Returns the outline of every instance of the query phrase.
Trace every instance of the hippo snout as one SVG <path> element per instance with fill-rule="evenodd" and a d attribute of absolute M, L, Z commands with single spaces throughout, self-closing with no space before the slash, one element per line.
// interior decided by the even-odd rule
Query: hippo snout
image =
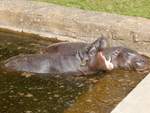
<path fill-rule="evenodd" d="M 141 56 L 137 58 L 134 58 L 133 63 L 133 65 L 134 69 L 138 71 L 139 70 L 144 70 L 148 68 L 149 67 L 148 60 L 146 57 L 142 56 Z"/>

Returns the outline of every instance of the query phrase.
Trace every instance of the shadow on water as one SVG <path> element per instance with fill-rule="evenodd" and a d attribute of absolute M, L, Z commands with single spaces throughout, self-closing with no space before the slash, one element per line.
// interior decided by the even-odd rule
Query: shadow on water
<path fill-rule="evenodd" d="M 48 76 L 48 74 L 37 74 L 21 72 L 9 72 L 3 69 L 0 69 L 0 112 L 3 113 L 109 113 L 116 105 L 119 102 L 137 85 L 137 83 L 145 77 L 146 73 L 140 73 L 124 71 L 120 70 L 121 71 L 114 71 L 110 73 L 106 73 L 100 76 L 99 75 L 83 76 Z M 42 39 L 36 35 L 32 35 L 21 33 L 19 34 L 3 30 L 0 30 L 0 62 L 12 56 L 20 54 L 25 54 L 36 53 L 41 48 L 49 45 L 54 42 L 47 39 Z"/>

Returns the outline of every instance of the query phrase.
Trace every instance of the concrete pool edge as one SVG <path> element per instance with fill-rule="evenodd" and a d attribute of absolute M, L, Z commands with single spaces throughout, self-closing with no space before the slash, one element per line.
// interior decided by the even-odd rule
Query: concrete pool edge
<path fill-rule="evenodd" d="M 150 72 L 134 89 L 119 103 L 111 113 L 146 113 L 150 112 L 150 106 L 149 108 L 150 102 L 150 98 L 149 94 L 150 96 L 150 91 L 147 89 L 150 89 Z"/>
<path fill-rule="evenodd" d="M 111 46 L 115 46 L 122 45 L 138 51 L 150 56 L 150 28 L 150 20 L 148 19 L 138 17 L 122 16 L 114 14 L 94 12 L 88 11 L 72 8 L 68 8 L 52 4 L 32 1 L 21 0 L 0 0 L 0 27 L 18 31 L 37 34 L 42 36 L 56 39 L 64 41 L 83 41 L 90 42 L 94 40 L 98 37 L 102 35 L 107 36 Z"/>

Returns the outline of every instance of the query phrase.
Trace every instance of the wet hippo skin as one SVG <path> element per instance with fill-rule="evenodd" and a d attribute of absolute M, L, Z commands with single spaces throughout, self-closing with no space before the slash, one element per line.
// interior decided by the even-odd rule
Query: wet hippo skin
<path fill-rule="evenodd" d="M 79 49 L 83 48 L 88 45 L 87 43 L 77 42 L 59 42 L 61 43 L 52 44 L 49 46 L 45 48 L 42 48 L 38 53 L 44 54 L 47 53 L 45 54 L 50 53 L 63 54 L 67 55 L 68 54 L 69 56 L 70 53 L 74 53 Z"/>
<path fill-rule="evenodd" d="M 61 50 L 59 44 L 53 48 L 50 49 L 52 50 L 46 52 L 42 54 L 38 54 L 22 55 L 13 57 L 9 59 L 4 62 L 4 67 L 6 67 L 6 68 L 18 71 L 22 71 L 38 73 L 42 73 L 59 74 L 63 74 L 82 75 L 93 74 L 98 72 L 100 70 L 110 70 L 112 69 L 112 65 L 107 62 L 101 51 L 107 46 L 107 42 L 106 39 L 102 38 L 99 38 L 91 44 L 86 44 L 82 43 L 74 44 L 70 43 L 66 44 L 62 44 Z M 107 64 L 109 65 L 104 65 Z"/>
<path fill-rule="evenodd" d="M 124 47 L 118 46 L 120 47 L 116 47 L 104 48 L 103 51 L 104 56 L 108 59 L 109 58 L 111 58 L 111 63 L 113 64 L 114 68 L 114 69 L 118 69 L 121 68 L 127 70 L 135 70 L 139 71 L 147 69 L 149 66 L 147 57 L 144 56 L 133 50 L 132 50 Z M 44 54 L 44 53 L 48 53 L 55 52 L 56 49 L 57 53 L 61 53 L 63 51 L 67 51 L 65 52 L 72 50 L 70 51 L 74 51 L 91 44 L 84 43 L 80 43 L 78 42 L 74 43 L 70 43 L 64 42 L 66 43 L 62 43 L 54 44 L 48 47 L 43 49 L 41 53 Z M 63 54 L 68 54 L 64 52 L 63 52 Z M 72 48 L 74 49 L 69 49 Z"/>
<path fill-rule="evenodd" d="M 107 43 L 107 39 L 102 36 L 102 37 L 99 38 L 92 43 L 75 42 L 62 42 L 50 45 L 49 47 L 43 48 L 42 48 L 40 52 L 41 54 L 50 53 L 55 53 L 63 55 L 65 55 L 63 54 L 68 55 L 74 53 L 78 50 L 79 50 L 83 49 L 85 52 L 85 49 L 89 50 L 89 49 L 93 47 L 93 48 L 97 48 L 98 50 L 101 49 L 106 48 L 108 44 Z"/>
<path fill-rule="evenodd" d="M 149 68 L 149 65 L 147 57 L 144 56 L 133 50 L 123 47 L 120 46 L 118 47 L 105 48 L 103 51 L 104 56 L 106 57 L 110 57 L 111 59 L 111 63 L 113 64 L 114 68 L 115 69 L 119 69 L 119 68 L 127 70 L 132 70 L 141 71 L 146 69 Z"/>
<path fill-rule="evenodd" d="M 127 48 L 121 47 L 113 47 L 107 48 L 107 42 L 104 38 L 100 38 L 90 44 L 76 42 L 78 43 L 69 43 L 65 42 L 56 44 L 54 44 L 44 49 L 43 48 L 42 54 L 36 54 L 20 56 L 16 56 L 11 58 L 4 62 L 4 67 L 15 70 L 19 71 L 23 71 L 39 73 L 61 74 L 84 75 L 91 74 L 92 74 L 105 70 L 119 69 L 120 68 L 128 70 L 143 70 L 147 68 L 148 66 L 148 62 L 147 58 L 141 55 L 137 52 L 133 50 Z"/>

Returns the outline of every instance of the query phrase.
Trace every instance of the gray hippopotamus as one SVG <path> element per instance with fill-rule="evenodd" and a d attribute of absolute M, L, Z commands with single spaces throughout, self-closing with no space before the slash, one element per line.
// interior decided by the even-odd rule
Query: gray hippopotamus
<path fill-rule="evenodd" d="M 108 59 L 109 63 L 113 64 L 113 69 L 119 69 L 119 68 L 127 70 L 134 70 L 139 71 L 147 69 L 149 66 L 148 60 L 147 57 L 144 56 L 133 50 L 124 47 L 118 46 L 120 47 L 110 47 L 103 46 L 106 48 L 103 48 L 101 54 L 106 58 L 104 59 Z M 75 43 L 63 42 L 61 43 L 53 44 L 50 46 L 45 48 L 40 51 L 41 54 L 49 53 L 53 53 L 53 52 L 57 51 L 57 53 L 64 54 L 68 54 L 68 51 L 71 51 L 76 52 L 74 51 L 81 49 L 79 48 L 89 47 L 87 46 L 91 44 L 77 42 Z M 106 40 L 104 44 L 106 43 L 107 42 Z M 107 64 L 107 61 L 106 62 Z"/>
<path fill-rule="evenodd" d="M 101 70 L 112 70 L 113 68 L 113 66 L 111 62 L 110 64 L 110 59 L 106 60 L 106 59 L 102 53 L 103 49 L 107 47 L 107 40 L 104 38 L 100 38 L 90 44 L 79 43 L 75 43 L 61 44 L 60 45 L 62 45 L 61 50 L 59 45 L 58 43 L 58 45 L 53 48 L 53 50 L 51 47 L 51 51 L 48 51 L 42 54 L 38 54 L 22 55 L 16 56 L 9 59 L 4 62 L 4 67 L 8 69 L 19 71 L 24 71 L 29 72 L 40 73 L 59 74 L 63 74 L 82 75 L 93 74 L 98 72 Z"/>
<path fill-rule="evenodd" d="M 141 71 L 146 69 L 150 66 L 149 65 L 147 57 L 144 56 L 133 50 L 123 47 L 120 46 L 118 47 L 105 48 L 102 53 L 105 57 L 108 57 L 112 60 L 110 61 L 113 65 L 113 69 L 117 69 L 122 68 L 120 69 L 130 70 Z"/>

